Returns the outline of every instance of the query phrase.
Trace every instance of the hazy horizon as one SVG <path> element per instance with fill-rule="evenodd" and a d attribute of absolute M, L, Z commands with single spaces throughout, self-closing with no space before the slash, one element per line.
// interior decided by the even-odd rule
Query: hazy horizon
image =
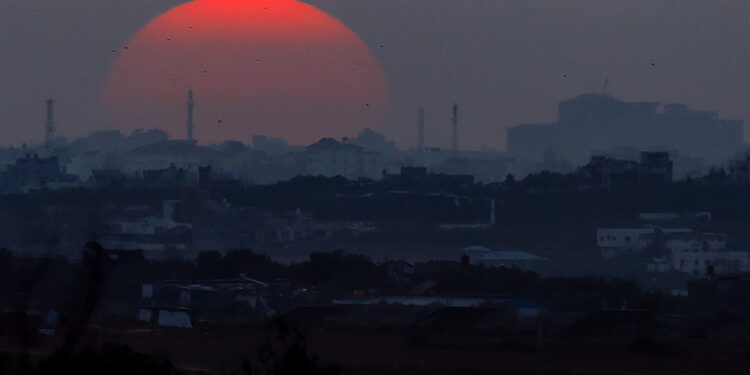
<path fill-rule="evenodd" d="M 750 35 L 750 4 L 739 1 L 702 2 L 698 1 L 641 1 L 521 2 L 480 0 L 460 4 L 446 1 L 371 1 L 317 0 L 307 2 L 337 18 L 361 36 L 382 66 L 391 91 L 390 117 L 382 130 L 404 149 L 416 143 L 416 108 L 427 109 L 426 145 L 446 147 L 450 142 L 450 107 L 454 102 L 460 104 L 460 145 L 462 149 L 505 148 L 505 129 L 521 123 L 556 121 L 557 102 L 588 92 L 605 91 L 622 100 L 680 102 L 697 109 L 718 110 L 720 118 L 748 120 L 750 113 L 743 95 L 750 81 L 743 73 L 750 60 L 750 53 L 743 44 Z M 184 1 L 131 1 L 127 2 L 76 0 L 54 2 L 5 0 L 0 5 L 0 44 L 6 52 L 0 59 L 3 75 L 0 81 L 0 125 L 5 135 L 3 145 L 42 141 L 44 134 L 44 99 L 51 97 L 57 100 L 56 115 L 59 135 L 72 139 L 93 131 L 112 129 L 102 119 L 99 102 L 104 82 L 116 55 L 112 53 L 151 19 Z M 352 136 L 361 130 L 353 125 Z"/>

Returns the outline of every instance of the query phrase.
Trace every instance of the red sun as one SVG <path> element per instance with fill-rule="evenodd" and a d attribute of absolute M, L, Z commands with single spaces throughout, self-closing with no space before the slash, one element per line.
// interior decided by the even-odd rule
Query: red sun
<path fill-rule="evenodd" d="M 308 144 L 326 136 L 339 137 L 352 135 L 364 128 L 382 129 L 388 98 L 388 87 L 381 67 L 364 42 L 352 31 L 336 19 L 309 5 L 293 0 L 196 0 L 177 7 L 154 19 L 134 36 L 120 51 L 107 80 L 103 100 L 113 125 L 126 132 L 142 128 L 159 128 L 167 131 L 175 139 L 185 139 L 187 90 L 191 88 L 195 91 L 195 135 L 202 144 L 232 139 L 246 142 L 255 134 L 287 138 L 293 144 Z"/>

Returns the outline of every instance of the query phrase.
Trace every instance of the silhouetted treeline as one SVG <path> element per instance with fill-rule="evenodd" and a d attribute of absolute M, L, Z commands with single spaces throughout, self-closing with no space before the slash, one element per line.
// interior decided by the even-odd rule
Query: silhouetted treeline
<path fill-rule="evenodd" d="M 204 251 L 193 261 L 179 260 L 147 261 L 141 257 L 129 257 L 125 260 L 101 259 L 98 263 L 89 257 L 84 257 L 82 262 L 70 262 L 62 258 L 46 259 L 15 257 L 5 250 L 0 253 L 0 269 L 9 270 L 0 274 L 0 281 L 5 297 L 2 301 L 6 307 L 14 307 L 20 297 L 30 296 L 30 306 L 78 311 L 92 286 L 91 275 L 94 271 L 101 273 L 100 285 L 101 305 L 96 308 L 106 314 L 121 311 L 120 306 L 139 306 L 141 285 L 158 281 L 169 280 L 197 282 L 214 279 L 236 279 L 241 275 L 264 281 L 284 280 L 300 287 L 317 289 L 318 303 L 327 303 L 329 298 L 351 295 L 353 290 L 370 290 L 393 294 L 409 294 L 411 289 L 429 280 L 435 285 L 422 293 L 441 295 L 466 296 L 492 295 L 515 296 L 536 300 L 556 309 L 567 311 L 590 311 L 606 306 L 633 306 L 644 303 L 649 298 L 634 282 L 596 278 L 543 278 L 534 273 L 513 268 L 488 268 L 473 266 L 462 266 L 457 262 L 427 262 L 414 265 L 416 272 L 407 280 L 394 280 L 389 274 L 389 267 L 394 261 L 375 262 L 369 257 L 337 251 L 312 253 L 307 261 L 288 265 L 277 263 L 267 256 L 246 249 L 231 251 L 224 255 L 214 251 Z"/>
<path fill-rule="evenodd" d="M 574 174 L 564 175 L 544 172 L 527 176 L 522 180 L 508 179 L 504 183 L 488 185 L 477 184 L 465 187 L 445 186 L 402 186 L 370 181 L 348 181 L 342 178 L 300 177 L 276 184 L 241 188 L 209 189 L 205 195 L 217 201 L 226 200 L 236 206 L 250 206 L 271 209 L 301 209 L 313 212 L 316 218 L 327 219 L 384 220 L 427 222 L 485 222 L 489 220 L 489 200 L 496 199 L 497 221 L 580 219 L 604 220 L 631 217 L 639 212 L 710 211 L 717 220 L 750 219 L 750 201 L 743 199 L 750 191 L 750 185 L 734 183 L 710 176 L 700 180 L 686 180 L 669 184 L 644 187 L 628 186 L 590 189 L 581 187 L 579 177 Z M 100 190 L 40 191 L 23 194 L 0 195 L 0 209 L 22 221 L 31 221 L 42 218 L 51 207 L 74 207 L 94 213 L 107 205 L 149 205 L 160 207 L 162 201 L 190 196 L 185 189 L 165 189 L 139 190 Z"/>

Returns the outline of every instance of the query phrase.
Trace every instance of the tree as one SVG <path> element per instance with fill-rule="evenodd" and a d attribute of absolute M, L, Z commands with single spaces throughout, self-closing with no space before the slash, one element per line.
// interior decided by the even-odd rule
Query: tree
<path fill-rule="evenodd" d="M 14 261 L 12 252 L 6 248 L 0 248 L 0 278 L 4 278 L 8 276 L 9 272 L 13 269 L 13 261 Z"/>
<path fill-rule="evenodd" d="M 64 352 L 59 352 L 42 362 L 32 373 L 36 375 L 57 374 L 68 374 L 88 375 L 101 374 L 124 375 L 138 374 L 149 375 L 175 375 L 180 374 L 172 363 L 164 359 L 137 352 L 126 346 L 107 344 L 100 351 L 86 351 L 79 353 L 71 354 Z"/>
<path fill-rule="evenodd" d="M 216 278 L 222 276 L 222 256 L 218 251 L 213 250 L 213 251 L 201 251 L 196 258 L 197 272 L 198 277 L 202 279 L 207 279 Z"/>
<path fill-rule="evenodd" d="M 274 261 L 267 255 L 261 254 L 257 254 L 251 249 L 239 249 L 227 252 L 222 260 L 221 268 L 223 276 L 232 277 L 236 277 L 241 273 L 245 273 L 248 277 L 257 278 L 273 278 L 283 276 L 284 266 Z"/>
<path fill-rule="evenodd" d="M 308 261 L 299 265 L 297 274 L 301 279 L 314 284 L 318 284 L 331 281 L 347 288 L 362 288 L 369 287 L 383 277 L 384 279 L 384 274 L 379 274 L 379 268 L 373 263 L 372 259 L 366 256 L 357 254 L 346 254 L 341 250 L 327 252 L 314 252 L 310 254 Z"/>

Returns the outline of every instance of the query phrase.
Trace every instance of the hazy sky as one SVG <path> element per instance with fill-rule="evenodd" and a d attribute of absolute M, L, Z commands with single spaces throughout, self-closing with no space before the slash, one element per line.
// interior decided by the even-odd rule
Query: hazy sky
<path fill-rule="evenodd" d="M 608 91 L 621 99 L 681 102 L 700 108 L 718 110 L 723 118 L 749 119 L 750 63 L 750 2 L 744 0 L 722 1 L 688 0 L 591 1 L 413 0 L 307 0 L 347 24 L 367 42 L 382 64 L 391 88 L 391 118 L 385 133 L 405 147 L 416 143 L 416 109 L 423 106 L 427 113 L 426 143 L 448 146 L 450 135 L 450 106 L 455 100 L 461 107 L 461 146 L 465 148 L 504 148 L 504 129 L 517 123 L 554 121 L 557 101 L 585 92 L 601 91 L 606 77 L 609 82 Z M 119 47 L 150 19 L 185 1 L 167 0 L 0 0 L 0 126 L 3 144 L 42 140 L 45 119 L 44 98 L 58 98 L 57 119 L 59 132 L 70 139 L 97 129 L 107 129 L 98 112 L 100 91 L 115 55 L 110 51 Z"/>

